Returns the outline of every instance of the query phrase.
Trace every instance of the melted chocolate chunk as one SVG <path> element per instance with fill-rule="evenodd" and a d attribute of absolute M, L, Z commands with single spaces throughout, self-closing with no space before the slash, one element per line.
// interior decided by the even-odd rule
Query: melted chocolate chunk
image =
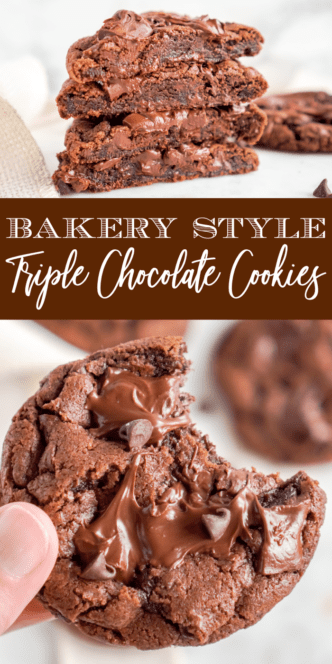
<path fill-rule="evenodd" d="M 85 578 L 104 579 L 104 560 L 106 569 L 110 569 L 113 576 L 113 570 L 116 570 L 116 578 L 125 582 L 130 580 L 137 565 L 141 558 L 141 545 L 137 528 L 139 524 L 140 509 L 134 498 L 134 486 L 137 467 L 140 461 L 140 455 L 136 455 L 131 467 L 115 497 L 103 515 L 88 528 L 80 527 L 75 537 L 75 545 L 83 560 L 87 560 L 90 564 L 86 567 L 83 573 Z M 99 576 L 98 565 L 93 564 L 99 559 L 102 555 L 102 566 L 101 575 Z M 92 576 L 88 575 L 92 570 Z"/>
<path fill-rule="evenodd" d="M 148 12 L 143 15 L 152 22 L 155 30 L 157 30 L 171 26 L 185 26 L 199 32 L 203 32 L 214 35 L 224 35 L 225 31 L 222 23 L 217 19 L 211 19 L 206 15 L 196 18 L 191 18 L 187 16 L 182 16 L 175 14 L 160 12 Z"/>
<path fill-rule="evenodd" d="M 150 420 L 144 419 L 138 419 L 128 423 L 122 426 L 119 430 L 119 434 L 120 438 L 127 441 L 131 449 L 139 447 L 143 447 L 150 440 L 153 430 L 153 426 Z"/>
<path fill-rule="evenodd" d="M 296 504 L 277 506 L 278 507 L 267 509 L 259 508 L 260 515 L 263 523 L 264 532 L 262 548 L 258 567 L 258 571 L 264 574 L 277 574 L 286 570 L 290 572 L 299 569 L 302 563 L 302 533 L 304 524 L 310 507 L 307 501 Z"/>
<path fill-rule="evenodd" d="M 98 33 L 98 37 L 104 39 L 114 35 L 122 37 L 129 40 L 138 40 L 145 39 L 152 34 L 152 29 L 148 21 L 142 16 L 136 14 L 132 11 L 122 10 L 117 12 L 112 18 L 105 21 L 104 26 L 106 30 L 106 34 L 102 37 Z"/>
<path fill-rule="evenodd" d="M 81 575 L 83 578 L 91 580 L 107 580 L 115 578 L 116 574 L 116 569 L 113 567 L 106 564 L 105 556 L 105 552 L 101 551 L 84 570 Z"/>
<path fill-rule="evenodd" d="M 260 505 L 255 494 L 248 488 L 241 489 L 235 497 L 221 494 L 210 499 L 197 501 L 197 491 L 192 504 L 191 493 L 186 491 L 184 486 L 178 484 L 170 488 L 160 501 L 143 508 L 138 505 L 135 496 L 135 482 L 137 469 L 141 461 L 141 454 L 136 454 L 119 490 L 107 510 L 95 521 L 87 527 L 80 527 L 75 537 L 75 545 L 83 560 L 89 562 L 83 573 L 84 578 L 99 579 L 107 578 L 107 570 L 112 576 L 115 569 L 117 579 L 129 583 L 137 569 L 148 565 L 174 568 L 178 566 L 188 553 L 210 553 L 221 560 L 232 557 L 232 549 L 238 537 L 247 543 L 256 542 L 249 526 L 260 524 L 264 533 L 258 560 L 258 570 L 265 574 L 274 574 L 298 569 L 302 563 L 302 549 L 301 534 L 310 505 L 307 501 L 296 504 L 265 508 Z"/>
<path fill-rule="evenodd" d="M 126 371 L 119 370 L 109 367 L 106 372 L 100 391 L 93 390 L 89 395 L 87 401 L 87 407 L 94 415 L 99 426 L 91 431 L 97 436 L 104 436 L 120 429 L 130 421 L 141 420 L 148 420 L 152 424 L 151 442 L 159 444 L 167 433 L 178 428 L 187 426 L 190 420 L 188 414 L 175 415 L 174 411 L 178 403 L 181 380 L 178 376 L 142 377 Z"/>
<path fill-rule="evenodd" d="M 216 515 L 211 514 L 203 515 L 202 520 L 211 538 L 215 541 L 219 540 L 224 534 L 231 519 L 231 512 L 225 508 L 221 508 Z"/>

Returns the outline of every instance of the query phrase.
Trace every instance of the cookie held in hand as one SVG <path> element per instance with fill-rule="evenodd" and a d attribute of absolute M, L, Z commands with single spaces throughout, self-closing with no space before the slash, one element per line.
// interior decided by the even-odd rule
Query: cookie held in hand
<path fill-rule="evenodd" d="M 190 420 L 189 407 L 192 398 L 181 389 L 189 366 L 181 337 L 166 337 L 130 342 L 55 369 L 42 383 L 38 392 L 28 400 L 14 418 L 5 442 L 1 474 L 0 505 L 19 500 L 37 503 L 49 514 L 57 529 L 60 546 L 58 561 L 38 597 L 54 614 L 76 624 L 84 633 L 112 644 L 136 646 L 141 649 L 155 649 L 175 645 L 190 646 L 214 642 L 254 623 L 291 591 L 304 572 L 316 548 L 323 519 L 325 498 L 323 491 L 303 471 L 284 483 L 277 475 L 265 476 L 255 471 L 234 470 L 227 461 L 217 456 L 215 448 Z"/>

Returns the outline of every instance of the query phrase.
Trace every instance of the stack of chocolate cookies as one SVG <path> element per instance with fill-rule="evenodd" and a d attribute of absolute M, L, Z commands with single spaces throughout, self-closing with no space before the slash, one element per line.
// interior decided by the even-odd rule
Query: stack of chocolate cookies
<path fill-rule="evenodd" d="M 58 154 L 60 165 L 53 178 L 61 194 L 85 191 L 102 191 L 154 183 L 247 172 L 257 169 L 258 157 L 251 148 L 241 146 L 242 141 L 252 146 L 259 140 L 266 122 L 265 114 L 252 102 L 266 92 L 267 83 L 255 69 L 244 67 L 237 59 L 242 56 L 253 56 L 260 51 L 263 38 L 255 29 L 231 23 L 224 23 L 204 16 L 197 19 L 160 12 L 150 12 L 140 15 L 125 10 L 117 12 L 94 36 L 79 40 L 68 50 L 67 69 L 70 77 L 64 84 L 57 99 L 60 115 L 64 118 L 75 117 L 74 123 L 68 130 L 65 141 L 66 150 Z"/>

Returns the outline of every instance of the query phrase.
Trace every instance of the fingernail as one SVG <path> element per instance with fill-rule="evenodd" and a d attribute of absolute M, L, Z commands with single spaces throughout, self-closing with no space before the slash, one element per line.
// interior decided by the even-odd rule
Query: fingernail
<path fill-rule="evenodd" d="M 37 568 L 46 557 L 49 544 L 49 538 L 46 530 L 36 517 L 20 505 L 13 503 L 0 513 L 0 579 L 1 577 L 1 572 L 15 578 L 22 578 Z"/>

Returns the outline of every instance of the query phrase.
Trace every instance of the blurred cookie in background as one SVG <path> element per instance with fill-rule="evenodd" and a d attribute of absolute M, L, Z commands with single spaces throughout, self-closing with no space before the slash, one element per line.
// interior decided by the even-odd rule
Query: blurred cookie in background
<path fill-rule="evenodd" d="M 66 341 L 88 352 L 93 352 L 103 348 L 108 348 L 134 339 L 138 339 L 153 336 L 183 335 L 186 329 L 188 320 L 39 320 L 35 321 L 46 328 Z"/>
<path fill-rule="evenodd" d="M 322 92 L 301 92 L 279 95 L 268 95 L 257 101 L 258 106 L 267 114 L 267 123 L 262 136 L 258 144 L 269 149 L 291 152 L 323 152 L 332 153 L 332 95 Z"/>
<path fill-rule="evenodd" d="M 237 430 L 244 444 L 259 454 L 283 462 L 320 463 L 332 460 L 332 321 L 328 320 L 247 320 L 236 324 L 218 346 L 214 359 L 214 371 L 216 379 L 232 410 Z"/>

